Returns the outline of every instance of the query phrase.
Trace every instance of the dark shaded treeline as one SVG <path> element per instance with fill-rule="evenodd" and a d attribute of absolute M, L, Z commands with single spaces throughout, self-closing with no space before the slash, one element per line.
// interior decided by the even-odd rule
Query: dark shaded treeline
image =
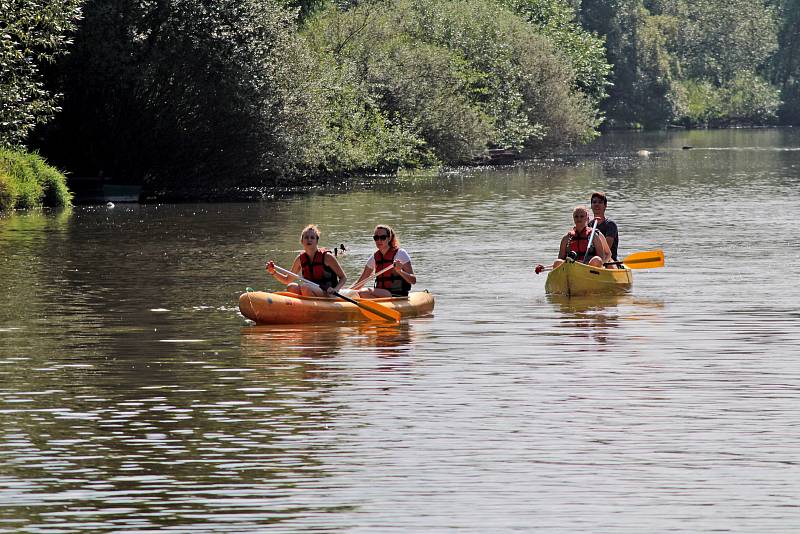
<path fill-rule="evenodd" d="M 798 122 L 800 0 L 595 0 L 581 3 L 558 0 L 403 0 L 342 4 L 313 0 L 288 5 L 278 0 L 232 0 L 85 1 L 78 20 L 73 5 L 35 0 L 19 0 L 3 5 L 5 20 L 22 20 L 11 37 L 19 60 L 25 58 L 24 34 L 41 34 L 43 18 L 30 18 L 35 10 L 61 22 L 46 27 L 60 42 L 39 47 L 50 54 L 33 55 L 27 71 L 14 64 L 29 82 L 25 97 L 13 99 L 9 54 L 3 51 L 3 143 L 37 148 L 55 164 L 77 176 L 110 176 L 119 182 L 143 184 L 151 196 L 181 198 L 212 198 L 261 187 L 290 186 L 358 173 L 391 173 L 408 166 L 473 163 L 494 148 L 509 153 L 537 154 L 593 139 L 601 127 L 727 126 Z M 61 111 L 45 125 L 59 90 Z"/>

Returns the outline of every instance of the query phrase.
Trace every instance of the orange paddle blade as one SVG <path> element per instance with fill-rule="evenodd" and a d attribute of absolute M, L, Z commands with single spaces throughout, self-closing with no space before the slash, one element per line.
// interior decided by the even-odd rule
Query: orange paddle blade
<path fill-rule="evenodd" d="M 394 322 L 400 322 L 401 318 L 401 314 L 396 310 L 387 307 L 375 302 L 373 302 L 368 299 L 362 299 L 355 301 L 357 306 L 368 316 L 373 315 L 378 316 L 378 318 Z"/>
<path fill-rule="evenodd" d="M 367 299 L 359 299 L 355 300 L 345 296 L 337 292 L 333 292 L 336 296 L 355 305 L 361 309 L 362 313 L 372 320 L 386 320 L 399 323 L 401 319 L 401 315 L 398 311 Z"/>
<path fill-rule="evenodd" d="M 621 261 L 625 266 L 632 269 L 657 268 L 665 266 L 665 258 L 663 250 L 658 250 L 639 252 L 628 255 Z"/>

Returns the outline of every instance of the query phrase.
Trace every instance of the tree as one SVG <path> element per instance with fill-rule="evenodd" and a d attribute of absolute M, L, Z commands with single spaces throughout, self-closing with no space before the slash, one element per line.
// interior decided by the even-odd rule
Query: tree
<path fill-rule="evenodd" d="M 624 125 L 641 124 L 646 127 L 661 127 L 671 122 L 682 122 L 688 125 L 706 124 L 749 123 L 759 120 L 773 121 L 776 98 L 774 90 L 764 85 L 761 76 L 777 46 L 776 11 L 764 0 L 596 0 L 583 2 L 580 18 L 588 28 L 607 37 L 609 61 L 614 65 L 612 77 L 613 84 L 606 110 L 611 120 Z M 730 98 L 736 104 L 724 105 L 725 98 Z"/>
<path fill-rule="evenodd" d="M 69 37 L 80 14 L 81 0 L 0 0 L 0 146 L 20 146 L 34 127 L 49 120 L 58 109 L 57 104 L 59 95 L 45 88 L 42 67 L 65 53 L 71 41 Z"/>
<path fill-rule="evenodd" d="M 575 7 L 561 0 L 502 0 L 502 3 L 523 16 L 543 34 L 550 38 L 559 50 L 568 55 L 575 73 L 575 86 L 589 96 L 596 107 L 606 97 L 609 84 L 608 77 L 612 67 L 606 60 L 605 39 L 594 33 L 587 32 L 577 20 Z"/>
<path fill-rule="evenodd" d="M 401 0 L 396 2 L 359 6 L 346 11 L 328 10 L 307 26 L 308 37 L 317 49 L 330 51 L 338 63 L 353 70 L 390 120 L 423 139 L 439 159 L 450 164 L 467 162 L 490 146 L 536 149 L 585 141 L 593 137 L 599 120 L 590 98 L 576 87 L 575 74 L 569 58 L 535 27 L 507 8 L 478 0 Z"/>
<path fill-rule="evenodd" d="M 778 29 L 776 11 L 762 0 L 675 0 L 664 4 L 664 11 L 682 21 L 679 27 L 676 52 L 684 78 L 706 79 L 718 86 L 735 78 L 743 72 L 755 73 L 766 64 L 777 48 Z"/>
<path fill-rule="evenodd" d="M 777 0 L 777 7 L 780 17 L 781 24 L 778 38 L 779 48 L 773 59 L 771 74 L 771 82 L 781 89 L 783 102 L 780 114 L 783 121 L 795 124 L 800 123 L 800 0 Z"/>
<path fill-rule="evenodd" d="M 585 3 L 581 11 L 581 20 L 590 29 L 604 35 L 607 41 L 608 61 L 613 65 L 611 94 L 604 108 L 612 125 L 642 125 L 646 127 L 662 127 L 673 119 L 679 102 L 674 86 L 675 62 L 670 50 L 674 45 L 675 33 L 678 22 L 675 18 L 663 15 L 653 16 L 641 0 L 599 0 Z"/>
<path fill-rule="evenodd" d="M 93 0 L 86 4 L 85 15 L 73 54 L 64 62 L 61 70 L 66 88 L 65 109 L 58 122 L 45 133 L 47 147 L 68 162 L 67 168 L 94 175 L 101 172 L 121 180 L 146 183 L 154 190 L 180 189 L 186 196 L 213 195 L 213 190 L 236 185 L 269 184 L 303 172 L 320 102 L 316 94 L 304 90 L 314 61 L 296 32 L 294 12 L 283 7 L 277 0 L 159 0 L 154 2 Z"/>

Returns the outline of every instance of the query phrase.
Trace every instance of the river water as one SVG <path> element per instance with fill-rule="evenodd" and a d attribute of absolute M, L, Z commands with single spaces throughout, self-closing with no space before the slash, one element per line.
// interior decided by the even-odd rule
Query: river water
<path fill-rule="evenodd" d="M 364 179 L 294 197 L 236 204 L 83 206 L 68 211 L 5 215 L 0 220 L 0 532 L 51 532 L 164 530 L 206 532 L 510 532 L 795 532 L 800 522 L 800 303 L 797 207 L 800 200 L 800 133 L 790 130 L 731 130 L 722 132 L 617 133 L 558 158 L 505 168 L 467 170 L 394 179 Z M 299 232 L 308 221 L 321 225 L 324 245 L 346 244 L 350 252 L 339 260 L 352 280 L 374 248 L 371 238 L 374 223 L 392 223 L 412 257 L 419 285 L 436 295 L 436 315 L 391 326 L 378 324 L 257 327 L 238 314 L 237 297 L 246 287 L 280 289 L 262 270 L 267 257 L 287 267 L 297 251 Z M 609 193 L 608 214 L 620 224 L 620 254 L 663 248 L 666 268 L 635 271 L 633 293 L 612 299 L 557 299 L 544 295 L 544 275 L 533 274 L 534 263 L 550 263 L 571 220 L 571 209 L 597 189 Z"/>

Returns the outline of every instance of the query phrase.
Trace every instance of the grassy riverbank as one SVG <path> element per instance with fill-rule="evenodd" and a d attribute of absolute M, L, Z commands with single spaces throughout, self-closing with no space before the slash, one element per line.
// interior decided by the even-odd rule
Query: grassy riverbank
<path fill-rule="evenodd" d="M 67 187 L 65 175 L 48 164 L 38 154 L 6 149 L 0 149 L 0 211 L 45 207 L 70 206 L 72 201 L 72 195 Z"/>

